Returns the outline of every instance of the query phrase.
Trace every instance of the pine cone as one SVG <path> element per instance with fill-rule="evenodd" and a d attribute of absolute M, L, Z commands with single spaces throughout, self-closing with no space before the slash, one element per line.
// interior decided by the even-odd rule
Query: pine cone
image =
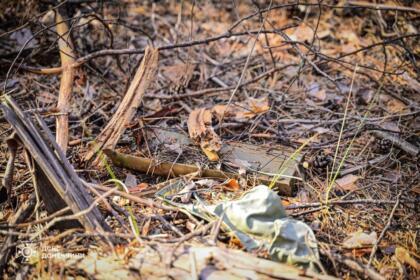
<path fill-rule="evenodd" d="M 331 165 L 332 161 L 332 157 L 329 155 L 325 155 L 324 153 L 320 153 L 320 154 L 315 156 L 314 160 L 312 162 L 312 166 L 317 169 L 321 170 L 325 170 L 327 167 Z"/>
<path fill-rule="evenodd" d="M 377 142 L 378 148 L 381 153 L 388 153 L 390 150 L 392 146 L 392 141 L 388 139 L 379 139 Z"/>

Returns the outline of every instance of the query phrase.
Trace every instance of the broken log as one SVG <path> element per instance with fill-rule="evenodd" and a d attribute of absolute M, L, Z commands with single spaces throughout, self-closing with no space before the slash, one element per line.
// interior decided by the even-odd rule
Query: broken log
<path fill-rule="evenodd" d="M 38 115 L 31 115 L 23 113 L 15 102 L 7 94 L 0 106 L 8 123 L 13 127 L 20 141 L 36 163 L 37 172 L 35 172 L 37 189 L 46 207 L 47 211 L 51 214 L 67 206 L 75 214 L 90 207 L 93 202 L 91 197 L 83 185 L 82 182 L 58 145 L 48 127 Z M 87 214 L 78 216 L 78 220 L 85 229 L 91 232 L 99 232 L 110 231 L 109 227 L 105 222 L 98 208 L 95 206 Z"/>

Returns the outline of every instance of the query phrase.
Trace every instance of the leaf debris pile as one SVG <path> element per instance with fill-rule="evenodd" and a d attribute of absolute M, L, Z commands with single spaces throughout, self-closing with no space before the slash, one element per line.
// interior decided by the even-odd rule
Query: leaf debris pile
<path fill-rule="evenodd" d="M 282 196 L 282 202 L 289 215 L 310 225 L 316 236 L 320 250 L 322 273 L 346 279 L 362 278 L 387 279 L 419 277 L 418 219 L 420 123 L 419 42 L 419 24 L 420 4 L 415 1 L 318 1 L 236 1 L 169 1 L 165 2 L 141 1 L 69 1 L 59 4 L 55 1 L 21 1 L 11 8 L 5 3 L 0 4 L 0 60 L 2 95 L 11 96 L 25 112 L 39 114 L 53 132 L 72 165 L 98 203 L 99 208 L 113 232 L 97 233 L 75 228 L 64 230 L 45 227 L 54 217 L 47 213 L 43 203 L 26 205 L 34 211 L 25 221 L 15 220 L 15 210 L 30 200 L 34 191 L 33 172 L 22 148 L 18 148 L 12 171 L 9 158 L 14 148 L 2 140 L 0 148 L 1 204 L 0 241 L 15 235 L 14 252 L 2 248 L 0 263 L 6 277 L 50 277 L 59 275 L 93 277 L 136 277 L 135 272 L 163 277 L 160 273 L 138 268 L 133 262 L 147 252 L 156 259 L 154 248 L 163 247 L 167 277 L 186 276 L 185 263 L 173 264 L 181 253 L 197 249 L 184 248 L 184 244 L 217 245 L 217 250 L 244 249 L 238 239 L 221 229 L 217 222 L 207 223 L 159 200 L 153 195 L 172 180 L 171 176 L 154 176 L 117 167 L 96 153 L 103 135 L 113 135 L 112 144 L 119 152 L 166 162 L 196 165 L 198 171 L 181 178 L 186 186 L 203 192 L 207 201 L 230 199 L 253 187 L 249 181 L 215 179 L 197 187 L 201 168 L 227 169 L 243 175 L 243 169 L 234 164 L 227 165 L 219 155 L 222 143 L 236 141 L 266 148 L 280 144 L 296 150 L 302 147 L 303 161 L 298 169 L 299 177 L 292 196 Z M 160 57 L 144 67 L 158 64 L 132 105 L 127 97 L 138 89 L 131 89 L 148 46 L 154 48 Z M 177 132 L 190 137 L 197 145 L 190 145 L 175 137 L 168 143 L 160 143 L 150 131 L 157 128 Z M 0 134 L 4 141 L 14 131 L 1 115 Z M 99 245 L 97 237 L 101 235 L 119 242 L 112 246 Z M 214 260 L 213 268 L 230 257 L 221 253 Z M 261 258 L 267 257 L 267 251 L 259 250 L 250 253 Z M 102 164 L 92 164 L 93 154 L 102 160 Z M 274 278 L 283 276 L 274 273 L 263 276 Z M 90 269 L 95 265 L 102 268 L 100 272 Z M 114 123 L 119 127 L 106 131 Z M 240 162 L 243 167 L 253 162 Z"/>

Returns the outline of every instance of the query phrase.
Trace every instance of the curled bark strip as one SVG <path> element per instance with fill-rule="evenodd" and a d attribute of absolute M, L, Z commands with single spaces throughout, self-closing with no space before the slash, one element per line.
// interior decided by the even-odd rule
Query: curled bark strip
<path fill-rule="evenodd" d="M 58 11 L 56 14 L 57 32 L 59 36 L 58 43 L 60 53 L 61 65 L 63 69 L 60 83 L 60 87 L 57 107 L 58 115 L 56 121 L 56 141 L 65 153 L 67 149 L 68 141 L 68 112 L 70 107 L 69 104 L 72 92 L 75 68 L 70 66 L 75 62 L 75 55 L 73 51 L 73 47 L 71 40 L 68 26 L 66 20 L 65 22 Z"/>
<path fill-rule="evenodd" d="M 113 149 L 124 131 L 126 126 L 131 120 L 138 108 L 142 100 L 144 93 L 155 75 L 157 69 L 158 59 L 158 50 L 150 47 L 148 47 L 145 52 L 142 62 L 137 71 L 123 99 L 116 112 L 105 128 L 101 132 L 97 137 L 95 141 L 85 156 L 85 160 L 90 160 L 99 150 L 106 149 Z M 94 165 L 98 164 L 100 160 L 96 159 Z"/>

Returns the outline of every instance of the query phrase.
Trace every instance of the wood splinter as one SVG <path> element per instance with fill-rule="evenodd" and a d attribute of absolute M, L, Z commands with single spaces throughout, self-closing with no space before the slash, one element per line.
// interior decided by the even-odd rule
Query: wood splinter
<path fill-rule="evenodd" d="M 90 160 L 99 151 L 105 149 L 113 149 L 129 123 L 133 117 L 141 103 L 144 93 L 155 75 L 157 69 L 158 59 L 158 50 L 150 47 L 147 47 L 143 59 L 122 101 L 113 117 L 91 145 L 89 150 L 85 156 L 85 160 Z M 100 163 L 98 156 L 92 164 L 97 165 Z"/>

